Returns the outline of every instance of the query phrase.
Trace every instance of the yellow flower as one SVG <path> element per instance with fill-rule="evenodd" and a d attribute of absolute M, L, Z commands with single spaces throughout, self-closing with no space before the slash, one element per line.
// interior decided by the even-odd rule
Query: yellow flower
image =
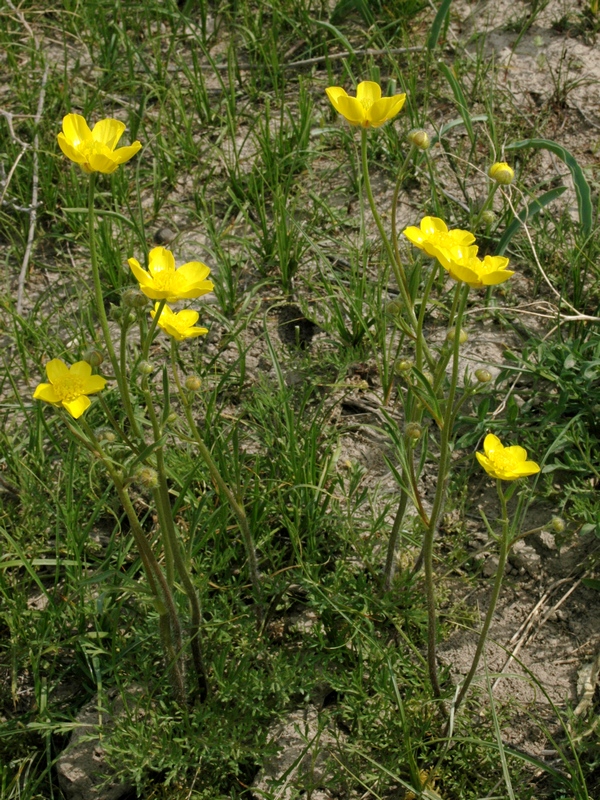
<path fill-rule="evenodd" d="M 185 309 L 175 313 L 165 304 L 161 313 L 157 323 L 161 329 L 178 341 L 182 341 L 187 338 L 193 338 L 208 333 L 208 329 L 201 327 L 194 327 L 199 318 L 199 314 L 195 311 L 189 309 Z M 149 313 L 153 319 L 158 311 L 160 304 L 156 302 L 154 310 Z"/>
<path fill-rule="evenodd" d="M 443 220 L 434 217 L 426 216 L 421 220 L 420 227 L 410 226 L 403 230 L 404 235 L 418 248 L 423 250 L 429 255 L 437 258 L 444 267 L 449 270 L 450 261 L 473 258 L 477 253 L 478 247 L 472 244 L 475 240 L 475 235 L 465 230 L 459 229 L 449 230 Z"/>
<path fill-rule="evenodd" d="M 481 288 L 486 286 L 497 285 L 509 279 L 515 272 L 506 269 L 510 259 L 500 256 L 485 256 L 482 262 L 477 256 L 455 257 L 453 251 L 448 251 L 446 261 L 443 265 L 448 271 L 451 277 L 456 280 L 466 282 L 473 288 Z"/>
<path fill-rule="evenodd" d="M 491 179 L 502 185 L 507 185 L 511 184 L 514 178 L 514 170 L 505 162 L 496 162 L 489 169 L 488 174 Z"/>
<path fill-rule="evenodd" d="M 376 83 L 371 81 L 365 81 L 358 84 L 356 92 L 356 98 L 349 96 L 342 87 L 330 87 L 326 89 L 326 93 L 334 108 L 339 113 L 351 124 L 367 128 L 380 126 L 400 112 L 404 104 L 406 97 L 405 93 L 389 97 L 381 97 L 381 87 Z"/>
<path fill-rule="evenodd" d="M 92 367 L 85 361 L 79 361 L 69 368 L 61 359 L 53 359 L 46 364 L 46 371 L 50 383 L 41 383 L 36 387 L 33 398 L 64 407 L 75 419 L 79 418 L 92 403 L 87 396 L 105 389 L 106 379 L 98 375 L 92 375 Z"/>
<path fill-rule="evenodd" d="M 140 290 L 148 297 L 155 300 L 167 299 L 171 303 L 181 299 L 196 298 L 212 291 L 214 287 L 213 283 L 206 279 L 210 272 L 209 267 L 200 262 L 189 262 L 176 269 L 175 262 L 172 252 L 162 247 L 156 247 L 150 251 L 149 256 L 148 272 L 142 269 L 138 261 L 134 258 L 128 259 L 128 263 L 136 278 L 139 282 Z"/>
<path fill-rule="evenodd" d="M 484 441 L 484 454 L 477 451 L 476 456 L 480 464 L 491 477 L 508 481 L 532 475 L 540 472 L 540 467 L 535 461 L 527 461 L 527 451 L 518 445 L 504 447 L 496 436 L 488 433 Z"/>
<path fill-rule="evenodd" d="M 89 128 L 83 116 L 76 114 L 67 114 L 63 120 L 63 131 L 57 135 L 58 143 L 63 153 L 72 161 L 80 165 L 84 172 L 89 173 L 98 172 L 109 174 L 115 171 L 119 166 L 132 158 L 140 149 L 142 145 L 138 140 L 131 145 L 114 150 L 126 127 L 123 122 L 113 119 L 104 119 L 95 124 L 93 131 Z"/>

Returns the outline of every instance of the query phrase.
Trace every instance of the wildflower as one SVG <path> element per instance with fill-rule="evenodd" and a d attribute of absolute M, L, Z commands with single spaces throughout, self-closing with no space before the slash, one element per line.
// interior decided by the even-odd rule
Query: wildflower
<path fill-rule="evenodd" d="M 445 269 L 449 268 L 450 259 L 457 260 L 474 257 L 479 249 L 473 244 L 475 237 L 472 233 L 461 229 L 448 230 L 447 226 L 443 220 L 435 217 L 426 216 L 421 220 L 420 227 L 412 226 L 407 227 L 403 232 L 412 244 L 423 250 L 429 255 L 437 258 Z"/>
<path fill-rule="evenodd" d="M 479 463 L 491 477 L 503 480 L 513 480 L 535 474 L 540 471 L 540 467 L 535 461 L 527 461 L 527 451 L 518 445 L 504 447 L 496 436 L 488 433 L 484 441 L 484 454 L 477 452 L 476 456 Z"/>
<path fill-rule="evenodd" d="M 142 269 L 138 261 L 134 258 L 128 259 L 128 263 L 139 284 L 140 290 L 148 297 L 155 300 L 167 299 L 171 303 L 181 299 L 196 298 L 212 291 L 214 287 L 213 283 L 206 279 L 210 272 L 209 267 L 200 262 L 189 262 L 176 269 L 175 262 L 172 252 L 163 247 L 157 247 L 150 250 L 148 272 Z"/>
<path fill-rule="evenodd" d="M 194 327 L 199 318 L 199 313 L 190 309 L 185 309 L 176 313 L 171 310 L 168 306 L 164 306 L 157 323 L 160 328 L 177 341 L 181 341 L 208 333 L 208 329 L 201 327 Z M 153 319 L 158 311 L 159 303 L 156 303 L 154 310 L 150 312 Z"/>
<path fill-rule="evenodd" d="M 512 183 L 514 178 L 514 170 L 505 162 L 495 162 L 490 168 L 488 172 L 489 177 L 501 185 L 508 185 Z"/>
<path fill-rule="evenodd" d="M 557 516 L 553 516 L 550 523 L 550 527 L 551 531 L 557 534 L 560 534 L 564 532 L 566 528 L 566 523 L 561 517 Z"/>
<path fill-rule="evenodd" d="M 506 269 L 510 259 L 500 256 L 485 256 L 482 262 L 477 256 L 462 256 L 459 250 L 453 252 L 448 250 L 445 254 L 445 259 L 442 263 L 454 280 L 466 282 L 472 288 L 481 288 L 485 286 L 497 285 L 509 279 L 515 272 Z"/>
<path fill-rule="evenodd" d="M 90 130 L 83 116 L 76 114 L 67 114 L 63 120 L 63 131 L 57 135 L 58 143 L 63 153 L 72 161 L 80 165 L 83 171 L 87 173 L 99 172 L 107 174 L 113 173 L 119 166 L 132 158 L 140 149 L 142 145 L 138 140 L 128 146 L 114 150 L 126 127 L 123 122 L 113 119 L 104 119 L 95 124 L 94 129 Z"/>
<path fill-rule="evenodd" d="M 365 81 L 358 84 L 356 91 L 356 97 L 350 97 L 342 87 L 330 87 L 326 89 L 327 96 L 337 112 L 341 114 L 350 124 L 365 128 L 374 127 L 379 127 L 399 113 L 403 106 L 406 98 L 406 94 L 401 94 L 390 97 L 381 97 L 381 87 L 376 83 L 371 81 Z"/>
<path fill-rule="evenodd" d="M 98 375 L 92 375 L 92 367 L 85 361 L 79 361 L 69 368 L 61 359 L 53 359 L 46 364 L 46 372 L 50 383 L 41 383 L 36 387 L 33 398 L 64 407 L 75 419 L 79 418 L 91 404 L 87 395 L 102 391 L 106 384 L 106 379 Z"/>

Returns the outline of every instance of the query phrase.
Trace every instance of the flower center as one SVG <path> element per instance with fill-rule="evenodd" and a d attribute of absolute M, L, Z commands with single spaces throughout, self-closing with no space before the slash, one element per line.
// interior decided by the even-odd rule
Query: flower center
<path fill-rule="evenodd" d="M 160 270 L 154 272 L 153 277 L 154 288 L 159 291 L 168 291 L 174 288 L 176 274 L 168 270 Z"/>
<path fill-rule="evenodd" d="M 55 392 L 60 401 L 65 402 L 63 401 L 69 402 L 75 400 L 82 395 L 85 394 L 84 387 L 84 380 L 76 376 L 69 375 L 62 378 L 52 384 Z"/>
<path fill-rule="evenodd" d="M 514 461 L 509 454 L 508 456 L 504 451 L 497 451 L 492 453 L 490 459 L 498 470 L 507 471 L 511 471 L 514 467 Z"/>

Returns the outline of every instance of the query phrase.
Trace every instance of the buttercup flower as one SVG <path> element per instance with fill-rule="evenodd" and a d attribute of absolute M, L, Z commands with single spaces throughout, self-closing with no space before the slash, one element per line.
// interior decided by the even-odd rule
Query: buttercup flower
<path fill-rule="evenodd" d="M 489 433 L 485 438 L 484 445 L 485 454 L 477 452 L 476 457 L 479 463 L 491 477 L 508 481 L 532 475 L 540 472 L 540 467 L 535 461 L 527 461 L 527 451 L 518 445 L 504 447 L 496 436 Z"/>
<path fill-rule="evenodd" d="M 93 131 L 89 128 L 83 116 L 76 114 L 67 114 L 63 120 L 63 131 L 57 135 L 58 143 L 63 153 L 72 161 L 80 165 L 84 172 L 89 173 L 98 172 L 109 174 L 115 171 L 119 165 L 128 161 L 139 151 L 142 145 L 138 140 L 128 146 L 114 150 L 126 127 L 123 122 L 113 119 L 104 119 L 95 124 Z"/>
<path fill-rule="evenodd" d="M 451 250 L 446 255 L 446 263 L 442 262 L 444 266 L 454 280 L 466 282 L 473 288 L 481 288 L 486 286 L 497 285 L 509 279 L 515 272 L 506 269 L 510 259 L 500 256 L 485 256 L 482 262 L 477 256 L 455 258 Z"/>
<path fill-rule="evenodd" d="M 505 162 L 496 162 L 489 169 L 488 174 L 491 179 L 502 185 L 507 185 L 511 184 L 514 178 L 514 170 Z"/>
<path fill-rule="evenodd" d="M 139 283 L 140 289 L 147 297 L 156 300 L 166 299 L 170 303 L 178 300 L 196 298 L 212 291 L 214 287 L 213 283 L 206 279 L 210 272 L 209 267 L 200 262 L 189 262 L 176 269 L 175 262 L 172 252 L 162 247 L 156 247 L 150 251 L 149 256 L 148 272 L 142 269 L 138 261 L 134 258 L 128 259 L 128 264 Z"/>
<path fill-rule="evenodd" d="M 448 230 L 447 226 L 443 220 L 434 217 L 426 216 L 421 220 L 420 227 L 412 226 L 407 227 L 403 232 L 412 244 L 423 250 L 429 255 L 437 258 L 445 268 L 449 269 L 450 261 L 457 261 L 463 259 L 469 259 L 477 255 L 478 247 L 473 244 L 475 237 L 472 233 L 461 229 Z"/>
<path fill-rule="evenodd" d="M 178 341 L 182 341 L 188 338 L 193 338 L 208 333 L 208 329 L 203 327 L 194 327 L 199 318 L 199 314 L 195 311 L 189 309 L 185 309 L 175 313 L 165 304 L 161 313 L 157 323 L 161 329 Z M 154 310 L 150 312 L 153 319 L 158 311 L 160 303 L 156 303 Z"/>
<path fill-rule="evenodd" d="M 46 364 L 46 371 L 50 383 L 41 383 L 36 387 L 33 398 L 64 407 L 75 419 L 79 418 L 92 403 L 87 395 L 102 391 L 106 384 L 106 379 L 98 375 L 92 375 L 92 367 L 85 361 L 79 361 L 69 368 L 61 359 L 53 359 Z"/>
<path fill-rule="evenodd" d="M 350 124 L 366 128 L 373 127 L 379 127 L 392 118 L 402 109 L 406 98 L 406 94 L 401 94 L 390 97 L 381 97 L 381 87 L 376 83 L 371 81 L 365 81 L 358 84 L 355 98 L 349 96 L 342 87 L 330 87 L 326 89 L 327 95 L 335 110 L 343 116 Z"/>

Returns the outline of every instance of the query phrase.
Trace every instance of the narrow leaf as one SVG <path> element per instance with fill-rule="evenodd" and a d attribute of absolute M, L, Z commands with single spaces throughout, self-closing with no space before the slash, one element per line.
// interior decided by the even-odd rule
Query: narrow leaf
<path fill-rule="evenodd" d="M 544 139 L 528 139 L 515 142 L 507 146 L 505 150 L 518 150 L 530 147 L 536 149 L 546 149 L 558 156 L 570 170 L 574 182 L 578 205 L 580 222 L 583 234 L 586 239 L 591 235 L 594 215 L 590 188 L 583 171 L 574 156 L 561 145 L 553 141 Z"/>
<path fill-rule="evenodd" d="M 434 19 L 427 41 L 427 48 L 432 51 L 437 45 L 441 30 L 447 17 L 452 0 L 442 0 L 442 1 Z"/>
<path fill-rule="evenodd" d="M 444 76 L 450 85 L 460 113 L 472 145 L 474 144 L 475 138 L 472 122 L 466 99 L 462 87 L 451 69 L 443 62 L 438 62 L 438 69 Z"/>

